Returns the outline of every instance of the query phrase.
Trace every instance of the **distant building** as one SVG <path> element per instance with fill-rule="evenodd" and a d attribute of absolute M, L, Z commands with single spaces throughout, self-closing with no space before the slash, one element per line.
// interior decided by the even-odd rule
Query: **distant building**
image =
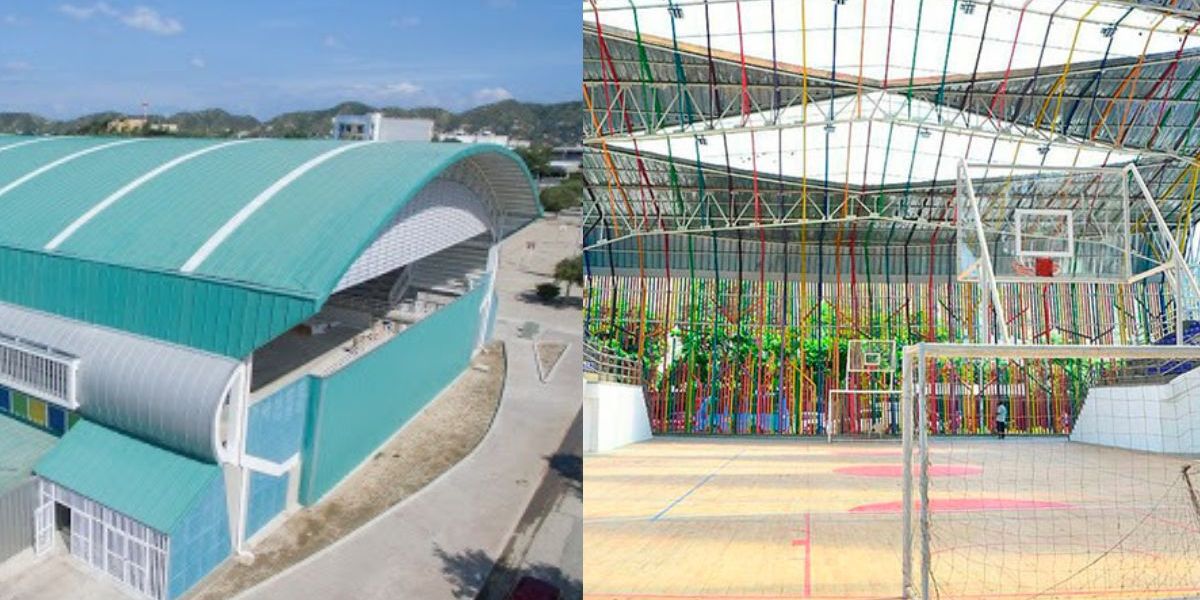
<path fill-rule="evenodd" d="M 122 117 L 109 121 L 106 125 L 106 131 L 111 133 L 122 134 L 134 134 L 147 131 L 170 134 L 177 134 L 179 130 L 178 124 L 172 123 L 151 123 L 147 118 L 141 117 Z"/>
<path fill-rule="evenodd" d="M 566 147 L 554 147 L 549 165 L 553 169 L 560 171 L 566 174 L 580 172 L 584 150 L 583 146 L 568 146 Z"/>
<path fill-rule="evenodd" d="M 457 141 L 462 143 L 483 144 L 483 143 L 500 145 L 512 148 L 523 148 L 531 146 L 529 141 L 498 134 L 486 129 L 475 132 L 469 132 L 461 128 L 451 132 L 441 135 L 443 141 Z"/>
<path fill-rule="evenodd" d="M 409 119 L 384 117 L 379 111 L 363 115 L 338 115 L 332 119 L 333 125 L 332 135 L 333 139 L 352 140 L 395 141 L 433 141 L 434 121 L 427 119 Z"/>
<path fill-rule="evenodd" d="M 109 121 L 106 126 L 106 131 L 121 134 L 138 132 L 144 129 L 148 122 L 148 119 L 144 118 L 123 117 Z"/>

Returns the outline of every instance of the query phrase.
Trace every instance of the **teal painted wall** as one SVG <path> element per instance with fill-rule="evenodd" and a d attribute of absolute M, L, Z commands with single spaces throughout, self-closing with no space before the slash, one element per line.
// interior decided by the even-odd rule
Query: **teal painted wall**
<path fill-rule="evenodd" d="M 231 553 L 231 543 L 229 533 L 229 522 L 226 504 L 224 477 L 218 473 L 211 480 L 209 487 L 195 499 L 188 512 L 170 532 L 170 548 L 168 582 L 169 598 L 177 598 L 186 592 L 224 561 Z"/>
<path fill-rule="evenodd" d="M 71 257 L 52 255 L 0 246 L 0 302 L 28 307 L 65 317 L 147 336 L 240 359 L 316 312 L 316 300 L 268 290 L 260 290 L 174 274 L 91 262 Z"/>
<path fill-rule="evenodd" d="M 470 292 L 328 378 L 313 378 L 304 448 L 300 501 L 305 505 L 315 503 L 419 411 L 466 368 L 474 352 L 481 324 L 479 309 L 487 290 L 486 280 Z"/>

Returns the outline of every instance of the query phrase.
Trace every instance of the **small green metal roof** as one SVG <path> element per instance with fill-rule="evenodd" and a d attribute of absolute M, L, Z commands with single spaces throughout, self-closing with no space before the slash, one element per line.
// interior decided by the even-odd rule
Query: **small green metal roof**
<path fill-rule="evenodd" d="M 180 455 L 125 435 L 86 420 L 81 420 L 72 427 L 55 447 L 38 462 L 34 470 L 40 476 L 107 506 L 161 532 L 170 533 L 181 517 L 185 515 L 197 497 L 206 490 L 214 478 L 222 476 L 220 467 Z"/>
<path fill-rule="evenodd" d="M 405 142 L 343 142 L 328 140 L 210 140 L 155 138 L 0 137 L 0 301 L 128 331 L 239 358 L 316 312 L 333 290 L 342 275 L 408 201 L 429 182 L 454 165 L 466 162 L 496 200 L 507 206 L 510 223 L 526 223 L 540 214 L 534 185 L 520 157 L 495 145 Z"/>
<path fill-rule="evenodd" d="M 54 447 L 58 439 L 53 435 L 0 413 L 0 495 L 29 477 L 35 465 L 41 457 Z"/>

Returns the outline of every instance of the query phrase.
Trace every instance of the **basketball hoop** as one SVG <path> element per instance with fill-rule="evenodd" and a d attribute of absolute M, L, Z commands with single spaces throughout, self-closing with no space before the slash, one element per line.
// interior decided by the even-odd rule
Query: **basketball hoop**
<path fill-rule="evenodd" d="M 1024 257 L 1013 260 L 1012 264 L 1013 270 L 1016 274 L 1024 276 L 1048 278 L 1057 275 L 1060 269 L 1054 257 L 1037 256 L 1032 258 L 1032 264 L 1030 264 L 1030 257 Z"/>

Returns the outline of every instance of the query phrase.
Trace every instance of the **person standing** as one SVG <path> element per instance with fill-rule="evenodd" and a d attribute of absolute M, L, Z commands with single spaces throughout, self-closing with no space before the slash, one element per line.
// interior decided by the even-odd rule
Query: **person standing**
<path fill-rule="evenodd" d="M 996 418 L 996 425 L 995 429 L 1000 439 L 1004 439 L 1007 427 L 1008 411 L 1006 404 L 1002 403 L 997 407 Z"/>

